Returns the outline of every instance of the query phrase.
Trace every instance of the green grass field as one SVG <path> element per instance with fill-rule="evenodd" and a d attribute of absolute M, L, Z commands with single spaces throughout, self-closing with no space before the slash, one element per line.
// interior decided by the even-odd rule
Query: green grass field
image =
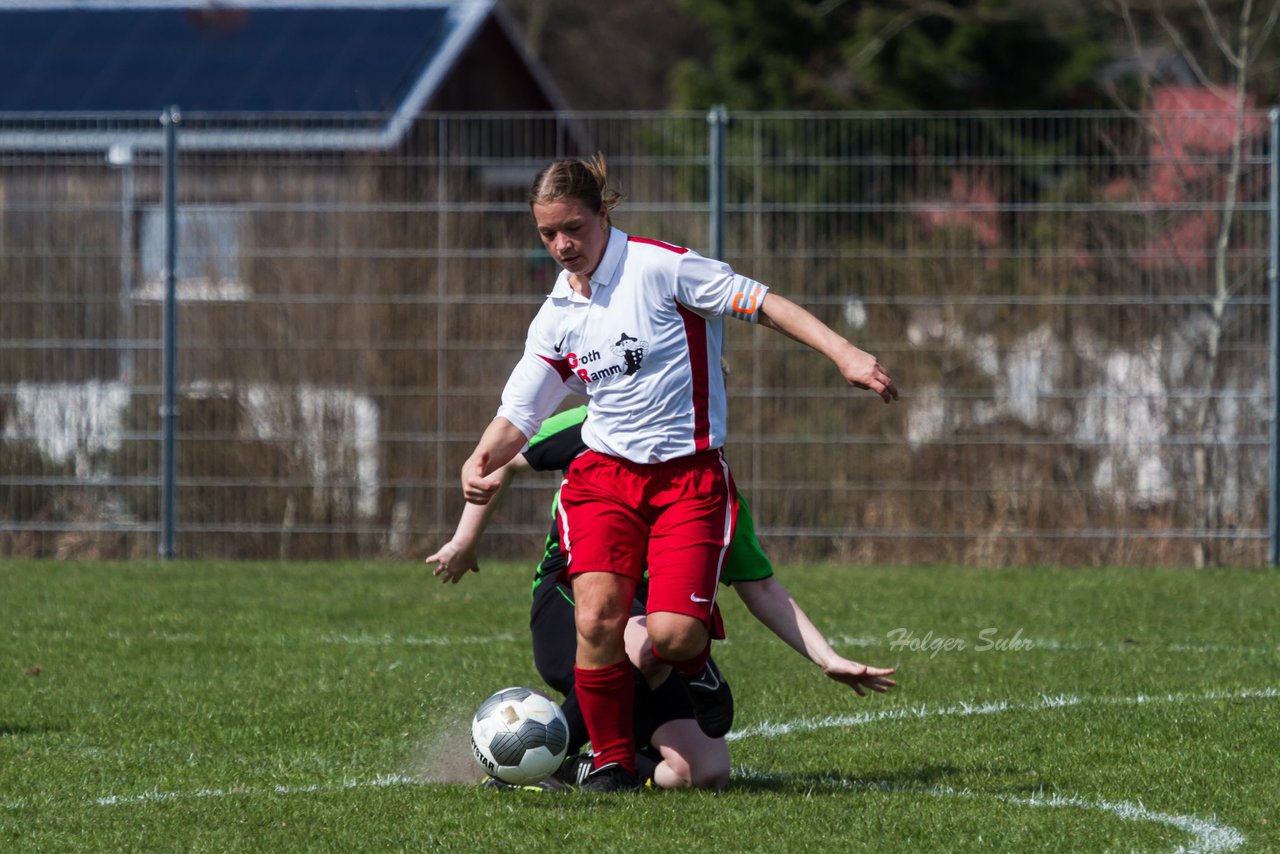
<path fill-rule="evenodd" d="M 482 698 L 508 684 L 538 686 L 527 639 L 528 566 L 494 564 L 456 586 L 441 587 L 419 564 L 96 564 L 0 561 L 0 851 L 204 850 L 209 851 L 647 851 L 1280 850 L 1280 574 L 1267 570 L 1232 571 L 783 567 L 778 574 L 844 655 L 898 668 L 899 689 L 864 700 L 826 678 L 756 623 L 730 592 L 723 599 L 730 638 L 716 653 L 737 695 L 733 784 L 725 794 L 647 792 L 611 798 L 482 790 L 468 752 L 467 719 Z"/>

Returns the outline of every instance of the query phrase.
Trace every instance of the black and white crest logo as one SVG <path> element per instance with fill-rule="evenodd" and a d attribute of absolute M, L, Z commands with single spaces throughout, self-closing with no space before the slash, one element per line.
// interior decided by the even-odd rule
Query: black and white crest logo
<path fill-rule="evenodd" d="M 624 358 L 626 367 L 625 375 L 630 376 L 640 371 L 642 360 L 648 348 L 648 342 L 639 340 L 622 332 L 620 339 L 611 346 L 611 350 L 614 354 Z"/>

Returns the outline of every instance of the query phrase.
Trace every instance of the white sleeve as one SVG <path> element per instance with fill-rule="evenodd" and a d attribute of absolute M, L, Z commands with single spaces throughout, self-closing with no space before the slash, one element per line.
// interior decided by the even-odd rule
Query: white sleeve
<path fill-rule="evenodd" d="M 535 436 L 544 419 L 553 414 L 570 390 L 566 382 L 567 363 L 563 366 L 527 350 L 511 374 L 504 389 L 497 415 L 503 417 L 523 433 L 527 439 Z"/>
<path fill-rule="evenodd" d="M 728 316 L 753 323 L 758 322 L 760 305 L 768 291 L 768 286 L 734 272 L 725 262 L 705 257 L 691 251 L 681 255 L 677 270 L 676 293 L 677 300 L 687 307 L 707 316 Z"/>

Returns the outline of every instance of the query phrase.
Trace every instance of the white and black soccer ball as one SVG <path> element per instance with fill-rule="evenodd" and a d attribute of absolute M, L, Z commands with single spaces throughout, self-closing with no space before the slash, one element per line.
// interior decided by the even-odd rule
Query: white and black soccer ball
<path fill-rule="evenodd" d="M 541 781 L 558 769 L 565 756 L 568 740 L 568 723 L 559 705 L 549 698 L 528 688 L 512 687 L 497 692 L 484 701 L 475 713 L 472 723 L 472 750 L 474 759 L 490 775 L 510 784 L 525 785 Z"/>

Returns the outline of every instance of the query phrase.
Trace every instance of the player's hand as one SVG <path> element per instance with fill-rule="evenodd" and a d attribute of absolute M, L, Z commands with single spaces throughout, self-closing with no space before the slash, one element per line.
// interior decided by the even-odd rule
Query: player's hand
<path fill-rule="evenodd" d="M 455 542 L 451 541 L 443 546 L 435 553 L 424 560 L 427 564 L 436 563 L 437 565 L 432 571 L 433 575 L 440 578 L 442 583 L 458 583 L 467 572 L 479 572 L 478 562 L 474 550 L 460 547 Z"/>
<path fill-rule="evenodd" d="M 484 505 L 488 503 L 500 489 L 502 485 L 502 479 L 487 470 L 489 465 L 489 452 L 483 451 L 470 458 L 463 466 L 461 477 L 464 498 L 470 503 Z"/>
<path fill-rule="evenodd" d="M 830 678 L 852 688 L 860 696 L 866 696 L 866 688 L 879 693 L 884 693 L 898 683 L 889 677 L 895 672 L 892 668 L 877 668 L 846 659 L 840 659 L 824 667 L 824 673 Z"/>
<path fill-rule="evenodd" d="M 848 383 L 859 388 L 868 389 L 880 395 L 884 402 L 888 403 L 899 398 L 898 390 L 891 377 L 875 356 L 851 344 L 837 363 L 844 377 Z"/>

